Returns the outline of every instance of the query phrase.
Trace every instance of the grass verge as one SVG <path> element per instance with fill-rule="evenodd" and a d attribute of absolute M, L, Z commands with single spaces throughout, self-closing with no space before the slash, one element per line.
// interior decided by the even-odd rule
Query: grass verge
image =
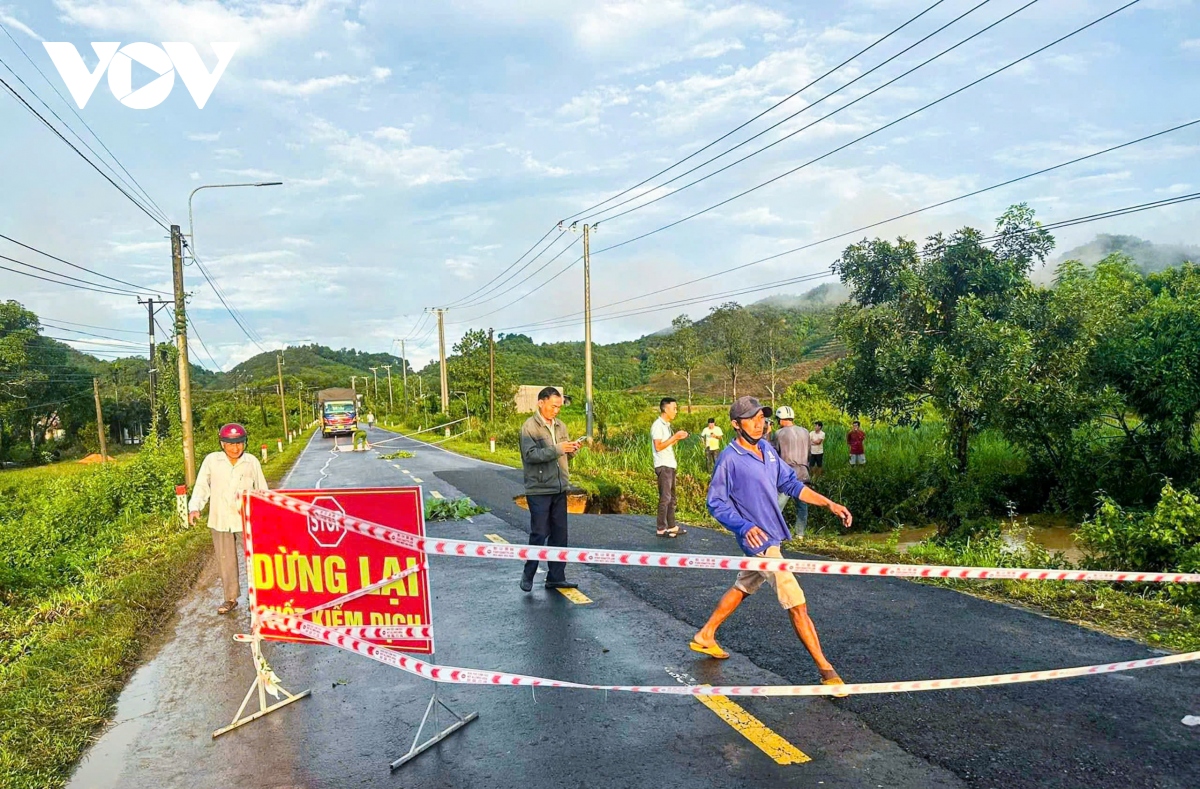
<path fill-rule="evenodd" d="M 188 592 L 211 550 L 211 539 L 205 527 L 180 528 L 172 519 L 155 516 L 123 520 L 124 536 L 96 562 L 63 585 L 27 594 L 0 589 L 0 634 L 4 642 L 0 657 L 0 786 L 4 789 L 45 789 L 64 785 L 78 759 L 110 716 L 116 698 L 149 640 L 172 618 L 176 602 Z M 301 438 L 264 464 L 264 473 L 274 487 L 300 456 L 307 441 Z"/>

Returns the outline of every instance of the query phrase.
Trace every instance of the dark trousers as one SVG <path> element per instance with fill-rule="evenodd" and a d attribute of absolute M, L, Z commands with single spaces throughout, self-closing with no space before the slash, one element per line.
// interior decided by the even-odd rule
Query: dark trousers
<path fill-rule="evenodd" d="M 658 485 L 658 494 L 659 498 L 657 514 L 657 531 L 672 530 L 676 528 L 676 509 L 677 501 L 675 487 L 677 469 L 664 466 L 655 467 Z"/>
<path fill-rule="evenodd" d="M 563 492 L 558 494 L 536 495 L 527 496 L 531 523 L 529 545 L 536 546 L 566 547 L 568 543 L 567 494 Z M 547 582 L 565 581 L 565 562 L 548 562 Z M 531 560 L 524 565 L 524 577 L 532 581 L 540 562 Z"/>
<path fill-rule="evenodd" d="M 706 465 L 709 471 L 713 471 L 715 468 L 715 464 L 720 450 L 710 449 L 705 448 Z"/>

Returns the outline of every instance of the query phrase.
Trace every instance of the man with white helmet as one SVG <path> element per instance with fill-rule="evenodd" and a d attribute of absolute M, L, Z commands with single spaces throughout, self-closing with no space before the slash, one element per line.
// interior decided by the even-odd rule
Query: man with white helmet
<path fill-rule="evenodd" d="M 223 425 L 219 432 L 221 450 L 207 455 L 201 465 L 189 504 L 189 524 L 195 524 L 205 505 L 211 503 L 208 521 L 223 589 L 224 601 L 218 608 L 218 613 L 224 614 L 236 607 L 240 591 L 238 568 L 238 548 L 236 536 L 242 532 L 242 494 L 254 490 L 264 490 L 268 487 L 259 460 L 252 454 L 245 454 L 247 431 L 243 425 L 236 423 Z"/>
<path fill-rule="evenodd" d="M 809 482 L 810 435 L 807 429 L 794 423 L 795 414 L 792 408 L 786 405 L 780 407 L 776 413 L 781 428 L 771 436 L 771 441 L 782 459 L 795 473 L 798 479 L 805 483 Z M 792 530 L 794 536 L 801 537 L 805 534 L 808 517 L 808 504 L 795 497 L 796 519 Z M 779 504 L 781 511 L 790 497 L 785 493 L 779 492 Z"/>

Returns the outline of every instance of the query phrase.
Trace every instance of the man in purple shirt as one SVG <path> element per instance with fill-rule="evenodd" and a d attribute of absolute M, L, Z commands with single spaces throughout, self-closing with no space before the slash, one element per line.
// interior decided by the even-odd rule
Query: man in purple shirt
<path fill-rule="evenodd" d="M 748 556 L 780 559 L 780 543 L 792 536 L 778 504 L 778 493 L 784 493 L 810 505 L 826 507 L 848 527 L 853 523 L 849 510 L 819 494 L 801 482 L 764 437 L 765 423 L 772 413 L 754 397 L 744 396 L 736 400 L 730 408 L 730 418 L 737 437 L 719 455 L 707 496 L 708 509 L 715 519 L 735 534 L 742 550 Z M 716 631 L 748 595 L 752 594 L 766 581 L 773 587 L 781 604 L 788 612 L 797 635 L 814 660 L 824 685 L 843 685 L 843 681 L 823 654 L 815 627 L 807 612 L 805 595 L 791 572 L 741 571 L 732 589 L 725 593 L 706 624 L 695 636 L 689 645 L 692 650 L 720 659 L 730 657 L 716 642 Z"/>

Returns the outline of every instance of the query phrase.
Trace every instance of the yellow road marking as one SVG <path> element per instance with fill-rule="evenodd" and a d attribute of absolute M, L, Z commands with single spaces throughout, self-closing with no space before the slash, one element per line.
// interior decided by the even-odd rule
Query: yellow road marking
<path fill-rule="evenodd" d="M 442 494 L 435 490 L 431 491 L 431 496 L 436 499 L 442 499 L 444 498 Z"/>
<path fill-rule="evenodd" d="M 800 764 L 812 761 L 810 757 L 779 735 L 737 703 L 724 696 L 718 695 L 696 695 L 696 699 L 711 710 L 718 716 L 775 762 L 781 765 Z M 681 684 L 698 684 L 690 676 L 667 669 Z M 710 687 L 707 683 L 702 687 Z"/>
<path fill-rule="evenodd" d="M 573 603 L 580 605 L 588 604 L 594 602 L 578 589 L 558 589 L 557 591 Z"/>
<path fill-rule="evenodd" d="M 412 479 L 412 481 L 417 483 L 419 484 L 423 482 L 424 481 L 414 476 L 410 478 Z"/>
<path fill-rule="evenodd" d="M 557 591 L 573 603 L 581 605 L 589 604 L 593 602 L 590 598 L 577 589 L 558 589 Z M 485 534 L 486 538 L 494 543 L 506 544 L 509 542 L 499 535 L 495 534 Z"/>

